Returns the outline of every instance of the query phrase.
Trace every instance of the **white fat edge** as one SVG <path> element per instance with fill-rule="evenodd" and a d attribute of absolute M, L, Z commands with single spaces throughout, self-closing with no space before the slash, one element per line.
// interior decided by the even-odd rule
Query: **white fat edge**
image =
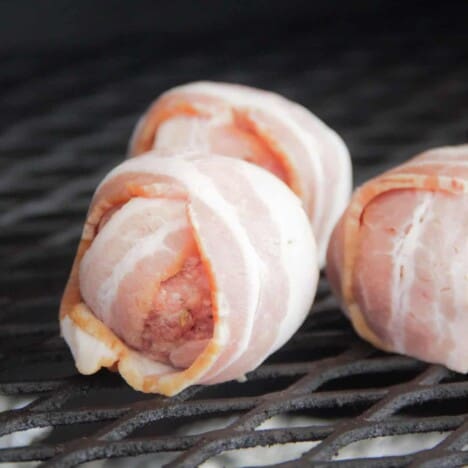
<path fill-rule="evenodd" d="M 437 278 L 434 278 L 435 274 L 432 274 L 432 280 L 436 279 L 432 289 L 435 297 L 431 304 L 431 318 L 436 332 L 436 336 L 442 339 L 446 336 L 448 330 L 454 337 L 456 334 L 455 327 L 453 322 L 449 322 L 446 317 L 442 308 L 441 297 L 442 292 L 437 286 Z M 429 264 L 434 265 L 437 269 L 438 259 L 441 255 L 446 255 L 450 257 L 453 253 L 448 251 L 453 242 L 456 234 L 457 229 L 447 229 L 444 236 L 440 240 L 440 246 L 435 250 L 431 248 L 425 250 L 426 254 L 429 258 Z M 432 198 L 428 211 L 432 214 L 430 222 L 424 224 L 426 230 L 432 223 L 440 221 L 437 215 L 434 215 L 434 203 L 438 194 L 431 194 Z M 457 211 L 455 208 L 454 213 L 443 213 L 448 218 L 457 217 Z M 444 275 L 450 275 L 450 271 L 444 271 Z M 443 361 L 447 356 L 447 352 L 445 356 L 439 356 Z M 453 257 L 451 257 L 450 262 L 453 266 Z M 412 264 L 416 265 L 416 260 L 414 259 Z M 425 234 L 423 230 L 421 237 Z"/>
<path fill-rule="evenodd" d="M 164 164 L 164 160 L 172 159 L 176 155 L 178 159 L 181 159 L 193 157 L 203 157 L 203 152 L 197 149 L 186 149 L 178 153 L 168 152 L 161 150 L 151 150 L 137 157 L 128 159 L 116 166 L 110 171 L 106 175 L 101 181 L 96 189 L 95 193 L 98 193 L 101 188 L 115 178 L 123 174 L 139 173 L 156 175 L 160 174 L 158 166 L 160 164 Z M 113 217 L 108 221 L 111 222 Z"/>
<path fill-rule="evenodd" d="M 317 134 L 317 140 L 321 142 L 325 140 L 327 144 L 322 144 L 323 151 L 320 151 L 319 156 L 322 160 L 328 157 L 328 149 L 332 152 L 334 161 L 333 162 L 335 169 L 335 183 L 333 184 L 332 199 L 332 203 L 329 209 L 321 215 L 320 229 L 316 229 L 315 232 L 319 253 L 320 263 L 322 267 L 325 262 L 325 254 L 329 239 L 333 228 L 349 202 L 352 190 L 352 165 L 349 151 L 344 141 L 338 133 L 328 126 L 318 117 L 306 108 L 298 103 L 287 100 L 279 95 L 274 95 L 276 99 L 281 100 L 282 104 L 301 114 L 303 119 L 308 120 Z M 304 131 L 312 131 L 304 127 Z M 299 125 L 303 125 L 301 121 L 298 121 Z"/>
<path fill-rule="evenodd" d="M 143 380 L 147 377 L 164 375 L 177 373 L 181 370 L 168 365 L 150 359 L 140 352 L 129 350 L 119 362 L 119 370 L 122 376 L 128 381 L 132 381 L 136 373 L 141 381 L 140 389 L 142 386 Z"/>
<path fill-rule="evenodd" d="M 69 316 L 65 316 L 60 322 L 61 329 L 61 333 L 68 345 L 73 355 L 77 369 L 82 374 L 88 375 L 97 372 L 103 366 L 109 366 L 118 359 L 118 355 L 101 341 L 83 330 L 71 320 Z"/>
<path fill-rule="evenodd" d="M 468 168 L 468 160 L 446 160 L 445 158 L 450 157 L 442 153 L 436 155 L 441 157 L 440 158 L 433 156 L 429 159 L 417 160 L 413 162 L 409 162 L 406 164 L 412 168 L 424 167 L 436 165 L 443 167 L 449 166 L 452 167 L 459 167 Z M 468 159 L 468 153 L 465 157 Z"/>
<path fill-rule="evenodd" d="M 430 149 L 421 153 L 413 160 L 408 161 L 407 165 L 417 166 L 440 162 L 445 162 L 456 165 L 468 166 L 468 161 L 465 160 L 468 158 L 468 144 L 462 144 L 462 145 L 438 147 Z M 453 157 L 453 160 L 447 159 Z"/>
<path fill-rule="evenodd" d="M 301 205 L 299 198 L 289 190 L 285 184 L 263 169 L 254 166 L 245 168 L 244 173 L 251 186 L 255 188 L 265 204 L 274 223 L 279 228 L 280 236 L 279 253 L 289 281 L 288 286 L 289 292 L 288 305 L 282 320 L 277 326 L 277 336 L 272 342 L 268 355 L 284 344 L 295 332 L 307 317 L 315 295 L 318 281 L 318 273 L 316 243 L 309 221 Z"/>
<path fill-rule="evenodd" d="M 457 372 L 464 374 L 468 374 L 468 361 L 463 353 L 459 349 L 458 353 L 452 352 L 448 357 L 442 364 L 448 368 Z M 459 359 L 461 355 L 462 359 Z"/>
<path fill-rule="evenodd" d="M 188 149 L 197 149 L 201 151 L 209 151 L 209 130 L 212 125 L 212 123 L 203 118 L 189 117 L 181 115 L 169 119 L 161 123 L 157 131 L 153 144 L 153 149 L 158 150 L 169 150 L 175 152 Z"/>
<path fill-rule="evenodd" d="M 352 189 L 352 167 L 350 155 L 347 147 L 338 134 L 327 128 L 329 136 L 333 139 L 334 143 L 337 148 L 336 154 L 340 155 L 337 161 L 337 165 L 340 169 L 342 175 L 339 181 L 335 186 L 332 194 L 330 195 L 333 199 L 333 204 L 322 221 L 320 235 L 317 235 L 318 255 L 320 266 L 323 267 L 326 261 L 326 253 L 329 241 L 334 228 L 339 219 L 344 212 L 350 200 Z"/>
<path fill-rule="evenodd" d="M 306 149 L 306 154 L 310 156 L 307 162 L 310 164 L 316 186 L 314 193 L 309 193 L 309 183 L 301 184 L 301 191 L 306 194 L 305 207 L 310 216 L 308 204 L 313 200 L 314 212 L 312 220 L 313 225 L 317 228 L 324 208 L 323 198 L 324 200 L 323 188 L 326 183 L 320 156 L 320 144 L 315 135 L 304 130 L 287 111 L 284 106 L 285 103 L 293 105 L 293 103 L 278 95 L 260 90 L 245 90 L 239 87 L 208 82 L 195 82 L 176 89 L 183 91 L 191 91 L 198 92 L 225 100 L 233 107 L 243 106 L 247 108 L 256 108 L 275 117 L 280 115 L 282 124 L 301 142 Z M 301 181 L 304 177 L 303 171 L 297 169 L 296 160 L 291 160 Z M 275 102 L 276 98 L 280 99 L 280 102 Z M 295 154 L 287 154 L 293 158 Z"/>
<path fill-rule="evenodd" d="M 125 276 L 133 271 L 137 262 L 157 251 L 169 250 L 164 244 L 165 237 L 172 232 L 190 227 L 183 210 L 181 218 L 167 222 L 162 223 L 155 232 L 149 234 L 137 240 L 124 255 L 114 267 L 111 274 L 99 287 L 97 296 L 98 308 L 93 312 L 105 323 L 111 323 L 111 313 L 112 305 L 115 300 L 120 284 Z M 87 269 L 88 260 L 95 249 L 103 248 L 110 238 L 114 237 L 120 226 L 124 225 L 127 219 L 142 209 L 153 208 L 157 210 L 163 206 L 165 200 L 136 198 L 129 201 L 124 208 L 116 212 L 95 239 L 83 258 L 80 267 L 80 277 Z M 86 298 L 86 291 L 82 294 Z"/>
<path fill-rule="evenodd" d="M 433 194 L 425 192 L 418 194 L 422 199 L 413 212 L 411 217 L 406 225 L 411 225 L 410 231 L 406 234 L 402 231 L 400 235 L 395 237 L 392 255 L 394 260 L 392 272 L 391 307 L 391 317 L 390 326 L 394 347 L 397 352 L 406 352 L 405 345 L 405 336 L 404 317 L 408 312 L 408 303 L 415 276 L 415 258 L 416 248 L 420 237 L 430 217 L 431 208 L 433 203 Z M 403 278 L 400 277 L 401 268 L 405 269 Z M 423 216 L 423 222 L 419 221 Z"/>
<path fill-rule="evenodd" d="M 244 323 L 245 332 L 237 352 L 232 354 L 228 363 L 226 363 L 225 368 L 237 358 L 246 349 L 253 327 L 254 315 L 260 292 L 260 268 L 256 252 L 251 243 L 244 229 L 240 224 L 235 209 L 222 198 L 211 179 L 203 175 L 188 158 L 204 157 L 202 153 L 195 151 L 185 153 L 179 157 L 175 156 L 170 158 L 157 158 L 151 153 L 126 161 L 111 172 L 109 179 L 122 173 L 134 171 L 166 175 L 180 181 L 188 190 L 189 194 L 193 194 L 214 211 L 218 216 L 229 228 L 241 247 L 243 254 L 242 262 L 246 267 L 247 276 L 244 283 L 248 286 L 248 300 L 250 313 L 245 314 L 247 319 Z M 226 310 L 220 317 L 220 325 L 224 322 L 223 318 L 237 311 Z M 240 164 L 243 162 L 232 158 L 224 157 L 233 164 Z M 215 278 L 224 273 L 214 271 Z M 200 239 L 203 249 L 207 249 L 203 244 L 204 239 Z M 226 332 L 221 326 L 220 331 Z M 227 291 L 222 292 L 227 296 Z"/>

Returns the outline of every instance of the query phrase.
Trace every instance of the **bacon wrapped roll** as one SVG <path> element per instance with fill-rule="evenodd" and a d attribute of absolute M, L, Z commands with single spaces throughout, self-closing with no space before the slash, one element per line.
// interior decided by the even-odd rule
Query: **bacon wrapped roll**
<path fill-rule="evenodd" d="M 357 332 L 365 339 L 382 349 L 413 356 L 426 361 L 443 364 L 449 368 L 464 373 L 468 371 L 468 247 L 467 237 L 468 215 L 468 145 L 430 150 L 366 183 L 354 193 L 350 204 L 333 232 L 328 252 L 328 276 Z"/>
<path fill-rule="evenodd" d="M 60 317 L 62 334 L 72 350 L 79 372 L 90 375 L 104 366 L 116 370 L 137 390 L 173 395 L 193 384 L 210 384 L 241 378 L 287 341 L 305 319 L 315 294 L 318 275 L 315 243 L 310 225 L 299 200 L 283 183 L 263 169 L 236 159 L 195 151 L 183 155 L 166 157 L 150 154 L 128 160 L 110 172 L 97 189 L 91 204 L 76 257 L 61 305 Z"/>

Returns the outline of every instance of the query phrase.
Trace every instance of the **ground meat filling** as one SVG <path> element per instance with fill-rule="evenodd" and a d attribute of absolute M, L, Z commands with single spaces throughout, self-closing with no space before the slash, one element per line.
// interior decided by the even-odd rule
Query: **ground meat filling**
<path fill-rule="evenodd" d="M 209 282 L 202 263 L 198 256 L 192 254 L 185 262 L 182 268 L 177 274 L 162 282 L 155 296 L 152 309 L 146 319 L 143 330 L 141 351 L 156 361 L 169 363 L 178 367 L 189 367 L 206 345 L 213 334 L 213 320 L 210 287 Z"/>
<path fill-rule="evenodd" d="M 139 317 L 132 321 L 130 317 L 126 317 L 128 335 L 113 329 L 130 347 L 155 361 L 171 365 L 177 368 L 188 368 L 204 349 L 213 335 L 214 326 L 213 321 L 210 284 L 209 280 L 193 239 L 189 240 L 191 247 L 185 246 L 187 255 L 180 270 L 174 275 L 159 283 L 157 270 L 155 274 L 156 287 L 150 310 L 142 307 L 135 310 L 126 309 L 129 316 L 138 312 Z M 119 204 L 103 215 L 96 229 L 98 235 L 110 220 L 125 204 Z M 154 221 L 143 217 L 138 221 L 144 228 L 139 235 L 143 238 L 150 233 L 146 224 Z M 113 250 L 101 252 L 100 263 L 112 260 Z M 119 232 L 116 236 L 115 244 L 126 237 Z M 176 250 L 181 247 L 173 237 L 176 246 L 170 247 Z M 126 295 L 130 295 L 139 291 L 128 290 Z M 132 286 L 138 288 L 140 284 L 136 281 Z M 117 267 L 111 263 L 110 270 Z M 138 274 L 137 269 L 131 275 Z M 162 265 L 163 272 L 167 266 Z M 100 304 L 96 298 L 95 303 Z"/>

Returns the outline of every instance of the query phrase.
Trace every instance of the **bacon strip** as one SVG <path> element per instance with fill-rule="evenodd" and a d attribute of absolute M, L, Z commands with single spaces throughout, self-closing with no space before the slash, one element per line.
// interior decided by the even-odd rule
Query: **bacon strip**
<path fill-rule="evenodd" d="M 86 375 L 105 367 L 118 370 L 125 380 L 137 390 L 173 395 L 193 384 L 211 384 L 243 377 L 287 341 L 305 319 L 315 294 L 318 275 L 315 243 L 310 225 L 299 200 L 285 185 L 265 171 L 243 161 L 221 156 L 214 158 L 197 150 L 177 156 L 164 157 L 151 154 L 128 160 L 110 172 L 97 189 L 90 207 L 82 238 L 62 302 L 60 316 L 62 334 L 72 350 L 78 370 Z M 177 308 L 177 299 L 188 306 L 187 314 Z"/>
<path fill-rule="evenodd" d="M 188 148 L 193 148 L 243 159 L 261 166 L 283 180 L 301 199 L 312 224 L 317 241 L 320 265 L 324 265 L 326 248 L 332 229 L 348 202 L 352 184 L 351 165 L 348 150 L 340 137 L 307 109 L 276 94 L 240 85 L 206 82 L 197 82 L 174 88 L 165 93 L 151 105 L 136 127 L 130 143 L 129 154 L 135 156 L 154 148 L 176 151 Z"/>
<path fill-rule="evenodd" d="M 444 364 L 451 369 L 464 373 L 468 372 L 468 295 L 468 269 L 466 260 L 468 256 L 468 144 L 456 147 L 447 147 L 430 150 L 366 183 L 355 192 L 350 204 L 333 232 L 328 252 L 328 276 L 357 332 L 365 339 L 382 349 L 410 355 L 426 361 Z"/>

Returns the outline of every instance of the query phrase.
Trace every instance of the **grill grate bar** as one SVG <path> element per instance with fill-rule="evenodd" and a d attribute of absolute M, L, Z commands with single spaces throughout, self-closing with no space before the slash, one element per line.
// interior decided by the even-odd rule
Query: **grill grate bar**
<path fill-rule="evenodd" d="M 436 398 L 464 396 L 468 390 L 468 382 L 445 384 L 436 387 L 432 386 L 450 372 L 438 366 L 432 366 L 410 382 L 403 385 L 393 387 L 385 397 L 367 410 L 356 419 L 343 424 L 341 428 L 326 439 L 322 443 L 303 454 L 302 459 L 318 461 L 330 460 L 334 453 L 353 442 L 363 439 L 364 434 L 373 436 L 394 435 L 401 429 L 401 433 L 416 432 L 420 421 L 400 421 L 397 430 L 387 432 L 383 429 L 387 423 L 382 422 L 382 418 L 387 418 L 402 408 L 416 402 L 422 402 Z M 431 426 L 427 418 L 423 427 L 428 430 L 440 430 L 436 427 Z M 368 424 L 368 421 L 375 421 L 377 425 Z M 415 426 L 411 430 L 407 430 L 414 422 Z M 419 387 L 422 385 L 431 385 L 427 388 Z M 380 427 L 382 432 L 376 429 Z M 374 427 L 375 432 L 370 428 Z M 463 422 L 464 415 L 461 419 Z"/>

